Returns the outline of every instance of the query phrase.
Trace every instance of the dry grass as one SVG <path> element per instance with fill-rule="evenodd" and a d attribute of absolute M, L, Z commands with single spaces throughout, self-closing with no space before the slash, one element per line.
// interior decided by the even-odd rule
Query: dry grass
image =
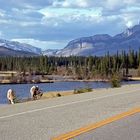
<path fill-rule="evenodd" d="M 0 74 L 4 74 L 2 73 L 7 74 L 13 74 L 11 73 L 15 74 L 18 72 L 16 71 L 0 71 Z"/>
<path fill-rule="evenodd" d="M 0 71 L 0 76 L 6 76 L 4 77 L 11 76 L 12 74 L 16 75 L 18 73 L 15 71 Z"/>
<path fill-rule="evenodd" d="M 128 79 L 136 81 L 139 81 L 140 79 L 140 77 L 132 77 L 128 78 Z"/>
<path fill-rule="evenodd" d="M 72 90 L 68 91 L 60 91 L 50 92 L 44 93 L 42 97 L 43 99 L 50 98 L 58 97 L 63 96 L 73 95 L 74 93 L 74 91 Z"/>
<path fill-rule="evenodd" d="M 9 80 L 5 80 L 7 79 L 3 80 L 0 82 L 2 84 L 8 84 L 12 82 Z"/>

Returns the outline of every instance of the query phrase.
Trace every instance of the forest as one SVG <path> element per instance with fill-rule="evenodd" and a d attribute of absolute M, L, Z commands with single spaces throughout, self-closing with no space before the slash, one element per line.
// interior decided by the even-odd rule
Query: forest
<path fill-rule="evenodd" d="M 120 76 L 121 78 L 124 77 L 128 77 L 126 76 L 133 75 L 140 76 L 140 51 L 137 51 L 131 50 L 127 53 L 123 50 L 122 53 L 118 53 L 118 51 L 115 55 L 111 55 L 108 53 L 104 56 L 99 57 L 95 56 L 83 57 L 79 56 L 61 57 L 50 57 L 46 56 L 28 57 L 0 57 L 0 71 L 16 71 L 23 74 L 23 76 L 26 75 L 43 75 L 52 75 L 73 76 L 75 80 L 76 79 L 82 80 L 83 79 L 110 79 L 112 75 L 116 74 Z M 133 70 L 137 72 L 133 73 L 135 72 L 129 72 Z"/>

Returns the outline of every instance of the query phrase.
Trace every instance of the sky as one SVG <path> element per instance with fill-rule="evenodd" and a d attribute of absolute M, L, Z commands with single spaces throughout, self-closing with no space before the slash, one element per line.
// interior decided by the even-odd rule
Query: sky
<path fill-rule="evenodd" d="M 140 16 L 140 0 L 0 0 L 0 38 L 14 41 L 18 41 L 23 43 L 27 43 L 40 48 L 43 50 L 50 49 L 61 49 L 65 47 L 69 41 L 81 37 L 92 36 L 96 34 L 108 34 L 112 36 L 122 32 L 127 28 L 129 28 L 139 23 L 140 19 L 139 14 Z"/>

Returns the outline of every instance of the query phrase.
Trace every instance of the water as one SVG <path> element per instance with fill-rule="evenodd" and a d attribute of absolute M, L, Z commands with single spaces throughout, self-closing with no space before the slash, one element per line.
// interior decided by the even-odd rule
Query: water
<path fill-rule="evenodd" d="M 15 91 L 16 95 L 19 99 L 27 98 L 30 97 L 30 88 L 34 85 L 38 85 L 40 89 L 44 92 L 53 91 L 61 91 L 72 90 L 80 88 L 89 87 L 96 89 L 97 88 L 109 88 L 110 86 L 111 85 L 107 82 L 55 82 L 53 83 L 48 83 L 32 84 L 14 84 L 0 85 L 0 104 L 5 104 L 7 103 L 7 99 L 6 94 L 7 96 L 7 91 L 10 87 L 11 88 Z M 124 82 L 121 84 L 133 84 L 140 83 L 139 81 L 132 81 L 134 82 L 130 81 L 132 82 Z"/>

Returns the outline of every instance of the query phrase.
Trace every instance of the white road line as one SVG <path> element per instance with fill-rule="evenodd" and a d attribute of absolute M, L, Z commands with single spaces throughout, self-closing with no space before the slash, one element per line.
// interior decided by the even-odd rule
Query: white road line
<path fill-rule="evenodd" d="M 49 109 L 60 107 L 66 106 L 69 105 L 76 104 L 84 102 L 88 102 L 89 101 L 101 99 L 109 97 L 116 96 L 124 94 L 133 92 L 140 91 L 140 88 L 139 90 L 127 91 L 128 92 L 118 93 L 114 95 L 108 95 L 100 97 L 87 99 L 85 100 L 76 101 L 64 104 L 61 104 L 53 106 L 41 108 L 27 111 L 13 114 L 10 115 L 0 116 L 0 119 L 8 118 L 21 115 L 31 113 L 40 111 L 44 110 Z"/>

